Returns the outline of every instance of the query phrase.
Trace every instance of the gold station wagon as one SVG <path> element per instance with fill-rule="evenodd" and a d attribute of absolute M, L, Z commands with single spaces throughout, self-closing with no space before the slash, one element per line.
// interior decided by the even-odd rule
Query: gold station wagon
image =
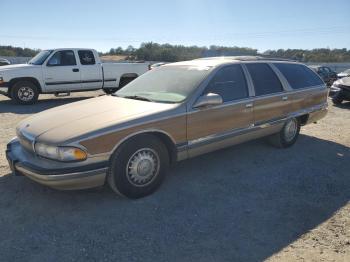
<path fill-rule="evenodd" d="M 115 192 L 130 198 L 139 198 L 152 193 L 158 188 L 165 176 L 168 166 L 172 163 L 249 140 L 268 136 L 273 143 L 280 147 L 288 147 L 294 144 L 297 139 L 301 126 L 314 122 L 324 117 L 327 111 L 327 90 L 323 81 L 309 67 L 296 62 L 266 59 L 259 57 L 220 57 L 194 60 L 169 64 L 153 69 L 133 81 L 112 95 L 107 95 L 62 106 L 36 114 L 20 123 L 17 128 L 17 136 L 8 145 L 6 154 L 13 174 L 26 176 L 39 183 L 58 189 L 84 189 L 103 185 L 106 181 Z"/>

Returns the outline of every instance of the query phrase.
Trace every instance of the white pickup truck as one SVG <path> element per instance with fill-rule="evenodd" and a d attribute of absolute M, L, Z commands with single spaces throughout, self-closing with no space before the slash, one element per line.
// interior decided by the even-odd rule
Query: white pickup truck
<path fill-rule="evenodd" d="M 45 50 L 40 52 L 26 64 L 3 66 L 0 69 L 0 93 L 9 97 L 15 102 L 21 104 L 32 104 L 36 102 L 40 93 L 46 94 L 49 93 L 59 96 L 63 94 L 68 95 L 72 92 L 78 92 L 102 89 L 107 93 L 111 93 L 116 91 L 140 75 L 148 71 L 150 68 L 148 63 L 101 63 L 97 51 L 92 49 L 67 48 L 63 49 Z"/>

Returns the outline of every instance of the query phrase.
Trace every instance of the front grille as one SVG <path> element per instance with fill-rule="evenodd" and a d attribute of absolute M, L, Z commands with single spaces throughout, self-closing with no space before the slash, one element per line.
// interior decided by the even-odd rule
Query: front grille
<path fill-rule="evenodd" d="M 28 134 L 24 134 L 23 132 L 18 132 L 17 136 L 18 136 L 19 141 L 22 147 L 26 150 L 30 152 L 33 152 L 33 145 L 34 139 L 29 136 Z"/>

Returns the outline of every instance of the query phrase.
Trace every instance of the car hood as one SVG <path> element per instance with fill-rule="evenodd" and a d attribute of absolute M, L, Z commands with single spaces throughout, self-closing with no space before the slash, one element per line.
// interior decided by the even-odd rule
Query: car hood
<path fill-rule="evenodd" d="M 90 134 L 94 134 L 99 132 L 117 128 L 122 126 L 127 127 L 128 125 L 140 120 L 140 118 L 161 114 L 176 107 L 176 104 L 157 103 L 117 97 L 109 96 L 103 96 L 95 98 L 89 99 L 50 109 L 34 115 L 22 121 L 17 127 L 17 133 L 21 132 L 34 138 L 38 141 L 45 142 L 51 144 L 63 144 L 77 139 L 82 136 Z"/>
<path fill-rule="evenodd" d="M 0 68 L 0 72 L 5 71 L 14 70 L 21 69 L 25 69 L 29 68 L 28 69 L 33 67 L 33 65 L 29 64 L 12 64 L 14 65 L 9 65 L 1 66 Z"/>

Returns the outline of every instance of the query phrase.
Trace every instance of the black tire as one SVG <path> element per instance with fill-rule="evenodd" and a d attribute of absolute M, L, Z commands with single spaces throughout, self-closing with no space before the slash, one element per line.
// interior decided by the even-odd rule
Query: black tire
<path fill-rule="evenodd" d="M 292 146 L 296 141 L 299 135 L 300 131 L 300 124 L 299 120 L 295 118 L 290 118 L 284 125 L 280 132 L 273 135 L 269 137 L 269 140 L 271 144 L 279 148 L 286 148 Z M 293 130 L 294 130 L 290 136 L 287 135 L 288 131 L 286 130 L 291 127 L 288 125 L 293 125 Z"/>
<path fill-rule="evenodd" d="M 104 88 L 103 91 L 107 94 L 113 94 L 115 92 L 119 90 L 116 88 Z"/>
<path fill-rule="evenodd" d="M 143 197 L 151 194 L 156 191 L 161 184 L 166 175 L 169 165 L 169 154 L 166 147 L 157 137 L 150 134 L 141 134 L 125 142 L 112 154 L 110 161 L 110 166 L 107 178 L 107 181 L 112 190 L 123 196 L 134 199 Z M 148 170 L 152 170 L 152 172 L 147 172 L 147 174 L 139 174 L 139 172 L 146 172 Z M 146 167 L 141 165 L 148 161 Z M 144 179 L 144 181 L 136 181 L 139 179 Z M 136 175 L 131 173 L 136 171 Z M 133 167 L 134 164 L 137 167 Z"/>
<path fill-rule="evenodd" d="M 341 92 L 337 92 L 332 98 L 332 100 L 333 104 L 338 105 L 340 105 L 343 101 L 343 99 L 340 93 Z"/>
<path fill-rule="evenodd" d="M 39 90 L 38 88 L 33 82 L 29 81 L 19 81 L 12 86 L 10 92 L 10 96 L 12 100 L 13 101 L 18 104 L 28 105 L 30 104 L 34 104 L 38 99 L 39 94 Z"/>

